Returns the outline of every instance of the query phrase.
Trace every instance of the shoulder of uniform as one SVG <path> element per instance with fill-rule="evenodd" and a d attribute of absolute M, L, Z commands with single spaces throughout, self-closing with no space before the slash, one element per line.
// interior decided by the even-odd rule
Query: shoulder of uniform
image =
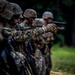
<path fill-rule="evenodd" d="M 47 30 L 52 32 L 56 33 L 58 29 L 56 24 L 52 23 L 48 24 L 47 25 Z"/>

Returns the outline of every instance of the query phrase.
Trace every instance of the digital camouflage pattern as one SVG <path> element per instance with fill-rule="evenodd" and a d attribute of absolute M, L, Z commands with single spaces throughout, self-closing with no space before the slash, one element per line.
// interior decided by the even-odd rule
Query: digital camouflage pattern
<path fill-rule="evenodd" d="M 46 37 L 51 36 L 53 35 L 50 33 L 45 33 L 48 32 L 52 32 L 56 33 L 57 29 L 57 28 L 53 26 L 57 26 L 56 25 L 52 26 L 52 24 L 48 24 L 46 28 L 45 26 L 45 30 L 41 27 L 33 29 L 34 28 L 21 31 L 18 31 L 14 29 L 13 29 L 8 28 L 4 29 L 9 31 L 10 30 L 12 35 L 14 36 L 14 39 L 18 40 L 19 39 L 24 41 L 25 39 L 25 41 L 30 38 L 34 39 L 35 38 L 40 35 L 43 34 L 43 38 L 45 36 Z M 46 36 L 44 34 L 44 33 L 49 34 Z M 55 31 L 55 29 L 56 29 L 56 30 Z M 14 30 L 14 31 L 13 32 L 13 30 Z"/>
<path fill-rule="evenodd" d="M 8 0 L 0 0 L 0 2 L 4 2 Z"/>
<path fill-rule="evenodd" d="M 5 6 L 8 2 L 9 3 L 8 1 L 4 0 L 0 0 L 0 8 L 3 9 L 1 7 Z M 1 13 L 1 9 L 0 11 Z"/>
<path fill-rule="evenodd" d="M 55 35 L 58 29 L 56 25 L 52 23 L 48 24 L 47 25 L 47 26 L 42 25 L 44 26 L 42 27 L 45 31 L 47 27 L 47 32 L 44 33 L 40 36 L 39 37 L 40 40 L 39 41 L 40 43 L 39 48 L 41 51 L 44 57 L 46 66 L 47 67 L 46 70 L 46 75 L 50 75 L 50 72 L 52 67 L 51 54 L 51 50 L 52 42 L 54 39 L 54 33 Z M 49 31 L 49 32 L 48 33 L 48 31 Z M 38 46 L 38 45 L 37 44 L 37 46 Z"/>
<path fill-rule="evenodd" d="M 15 8 L 13 9 L 14 15 L 18 15 L 23 13 L 22 9 L 21 8 L 18 4 L 14 3 L 9 3 Z"/>
<path fill-rule="evenodd" d="M 29 69 L 26 66 L 25 62 L 26 63 L 25 57 L 26 58 L 25 56 L 27 55 L 24 51 L 24 47 L 25 45 L 23 44 L 26 44 L 27 49 L 29 47 L 28 44 L 30 41 L 31 39 L 33 42 L 34 47 L 35 45 L 35 56 L 33 56 L 35 58 L 36 65 L 38 72 L 39 75 L 45 75 L 47 73 L 46 70 L 47 72 L 48 70 L 48 73 L 51 68 L 51 64 L 50 60 L 51 62 L 50 55 L 50 50 L 47 44 L 52 40 L 53 40 L 53 33 L 54 35 L 57 31 L 57 26 L 54 24 L 48 24 L 47 27 L 43 27 L 43 23 L 39 20 L 35 20 L 34 24 L 33 22 L 34 27 L 37 27 L 35 28 L 34 28 L 24 29 L 25 27 L 24 28 L 24 24 L 21 23 L 21 26 L 23 26 L 23 29 L 22 28 L 18 32 L 14 26 L 14 29 L 6 28 L 4 29 L 4 33 L 7 37 L 6 38 L 9 36 L 12 36 L 12 40 L 14 43 L 13 42 L 14 46 L 16 44 L 14 41 L 18 42 L 17 43 L 17 46 L 15 46 L 17 47 L 13 46 L 14 48 L 14 50 L 12 50 L 11 55 L 12 57 L 13 55 L 14 60 L 19 70 L 20 70 L 19 68 L 23 67 L 22 68 L 22 73 L 24 73 L 26 68 Z M 19 15 L 23 13 L 23 12 L 19 5 L 15 3 L 10 3 L 6 1 L 5 3 L 3 2 L 0 6 L 1 10 L 0 11 L 0 17 L 2 17 L 9 20 L 13 17 L 11 16 L 18 15 Z M 23 15 L 26 19 L 31 18 L 35 19 L 37 16 L 37 14 L 35 10 L 31 9 L 26 9 Z M 45 12 L 43 15 L 43 17 L 44 19 L 51 18 L 53 19 L 53 14 L 48 12 Z M 42 53 L 41 48 L 43 48 L 45 46 L 44 50 L 44 54 Z M 0 37 L 0 41 L 4 39 L 1 34 Z M 34 59 L 32 58 L 31 58 L 26 60 L 34 61 L 29 59 Z M 30 56 L 28 57 L 31 57 L 32 56 L 31 53 L 32 54 L 30 51 Z M 11 42 L 11 40 L 7 40 L 10 42 Z M 35 63 L 31 63 L 30 65 L 31 65 Z M 33 74 L 36 75 L 38 74 Z M 2 0 L 4 1 L 6 0 Z M 35 69 L 34 71 L 36 71 Z M 18 75 L 17 73 L 16 75 Z M 32 73 L 31 75 L 33 75 Z"/>
<path fill-rule="evenodd" d="M 49 12 L 47 11 L 43 13 L 42 18 L 45 19 L 52 18 L 53 20 L 53 16 L 52 12 Z"/>
<path fill-rule="evenodd" d="M 58 30 L 57 25 L 52 23 L 51 24 L 47 24 L 47 29 L 48 27 L 47 32 L 48 30 L 54 33 L 56 33 Z"/>
<path fill-rule="evenodd" d="M 42 54 L 40 50 L 38 49 L 36 49 L 35 54 L 35 56 L 36 60 L 35 60 L 37 71 L 38 69 L 38 75 L 45 75 L 46 67 L 45 63 L 45 59 L 44 59 Z"/>
<path fill-rule="evenodd" d="M 43 23 L 39 20 L 36 19 L 34 23 L 34 26 L 37 27 L 42 27 L 43 25 Z"/>
<path fill-rule="evenodd" d="M 7 2 L 6 1 L 4 6 L 2 6 L 0 5 L 1 6 L 0 15 L 2 17 L 6 19 L 10 20 L 14 14 L 12 10 L 13 10 L 13 8 L 15 7 L 11 6 L 12 5 Z"/>
<path fill-rule="evenodd" d="M 54 38 L 53 33 L 49 32 L 47 33 L 45 33 L 40 36 L 44 37 L 42 38 L 45 39 L 46 42 L 50 42 L 50 41 L 54 40 Z"/>
<path fill-rule="evenodd" d="M 11 52 L 11 54 L 15 60 L 16 64 L 18 68 L 19 70 L 21 66 L 24 66 L 25 68 L 25 56 L 20 52 L 14 51 L 16 52 Z"/>
<path fill-rule="evenodd" d="M 37 16 L 37 14 L 35 10 L 31 9 L 26 9 L 24 12 L 23 16 L 26 18 L 31 18 L 32 17 L 36 18 Z"/>

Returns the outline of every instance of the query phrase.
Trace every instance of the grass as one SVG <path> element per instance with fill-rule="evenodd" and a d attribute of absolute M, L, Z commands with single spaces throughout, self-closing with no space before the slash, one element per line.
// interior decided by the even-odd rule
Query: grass
<path fill-rule="evenodd" d="M 59 71 L 60 71 L 60 70 L 65 72 L 74 73 L 75 75 L 75 48 L 67 47 L 68 46 L 60 47 L 58 46 L 60 45 L 54 45 L 52 48 L 52 60 L 53 66 L 52 70 Z"/>

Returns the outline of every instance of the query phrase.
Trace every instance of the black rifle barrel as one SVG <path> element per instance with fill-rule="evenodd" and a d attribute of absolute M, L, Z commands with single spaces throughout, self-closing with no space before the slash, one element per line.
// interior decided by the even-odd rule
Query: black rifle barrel
<path fill-rule="evenodd" d="M 64 22 L 61 22 L 57 21 L 51 21 L 56 24 L 60 24 L 64 25 L 68 23 Z"/>

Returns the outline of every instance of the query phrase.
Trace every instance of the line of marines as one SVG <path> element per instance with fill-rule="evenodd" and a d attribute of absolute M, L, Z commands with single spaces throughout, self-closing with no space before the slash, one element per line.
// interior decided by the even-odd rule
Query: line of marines
<path fill-rule="evenodd" d="M 54 35 L 56 34 L 59 29 L 63 29 L 62 28 L 58 28 L 57 25 L 52 22 L 53 18 L 53 16 L 52 12 L 47 11 L 43 13 L 42 19 L 39 19 L 38 20 L 36 11 L 33 9 L 27 9 L 23 12 L 22 8 L 16 3 L 11 2 L 4 0 L 0 0 L 0 75 L 50 75 L 51 69 L 52 69 L 51 52 L 52 43 L 54 39 Z"/>

